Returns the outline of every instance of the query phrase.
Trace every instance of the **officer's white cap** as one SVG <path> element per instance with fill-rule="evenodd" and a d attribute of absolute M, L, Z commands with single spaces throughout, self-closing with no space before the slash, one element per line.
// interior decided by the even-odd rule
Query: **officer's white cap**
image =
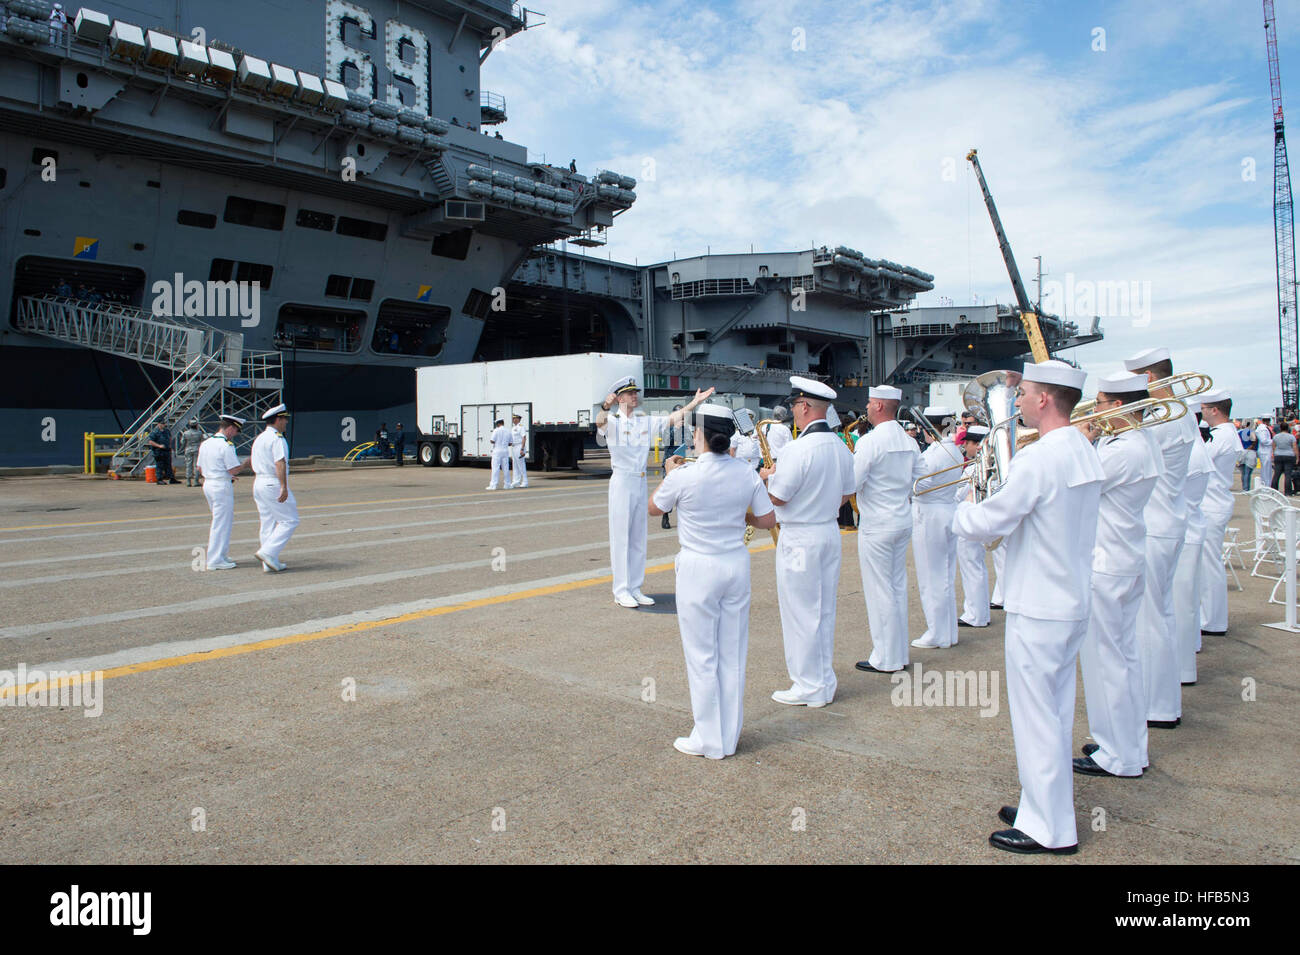
<path fill-rule="evenodd" d="M 235 424 L 242 427 L 246 423 L 246 419 L 241 418 L 237 416 L 228 414 L 220 414 L 219 417 L 222 421 Z"/>
<path fill-rule="evenodd" d="M 953 416 L 955 413 L 951 408 L 941 405 L 931 405 L 926 407 L 922 413 L 927 417 L 936 417 L 940 418 Z"/>
<path fill-rule="evenodd" d="M 625 376 L 616 380 L 610 389 L 610 393 L 616 395 L 638 391 L 640 391 L 633 376 Z"/>
<path fill-rule="evenodd" d="M 1168 348 L 1159 347 L 1145 350 L 1129 358 L 1124 360 L 1124 368 L 1129 371 L 1135 371 L 1149 367 L 1159 362 L 1172 360 Z"/>
<path fill-rule="evenodd" d="M 267 421 L 273 420 L 277 417 L 283 415 L 287 416 L 289 413 L 285 404 L 282 403 L 266 411 L 262 416 L 262 420 Z"/>
<path fill-rule="evenodd" d="M 821 400 L 834 400 L 838 394 L 828 386 L 821 382 L 801 376 L 790 376 L 789 380 L 793 394 Z"/>
<path fill-rule="evenodd" d="M 1097 391 L 1109 394 L 1122 394 L 1147 390 L 1148 381 L 1144 375 L 1122 372 L 1100 377 L 1097 383 Z"/>
<path fill-rule="evenodd" d="M 902 401 L 902 390 L 892 386 L 882 385 L 874 386 L 869 389 L 869 398 L 883 400 Z"/>
<path fill-rule="evenodd" d="M 981 425 L 972 425 L 967 427 L 965 432 L 966 436 L 966 440 L 977 440 L 981 439 L 989 433 L 988 427 Z"/>
<path fill-rule="evenodd" d="M 1050 360 L 1038 363 L 1025 363 L 1022 375 L 1024 380 L 1067 387 L 1082 390 L 1087 373 L 1062 361 Z"/>
<path fill-rule="evenodd" d="M 1225 389 L 1213 389 L 1200 394 L 1199 399 L 1201 404 L 1211 404 L 1231 400 L 1231 394 Z"/>

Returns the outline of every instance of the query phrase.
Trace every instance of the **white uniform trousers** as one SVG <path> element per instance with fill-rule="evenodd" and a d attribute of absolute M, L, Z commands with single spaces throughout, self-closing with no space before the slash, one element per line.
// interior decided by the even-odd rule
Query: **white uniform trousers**
<path fill-rule="evenodd" d="M 1207 631 L 1224 632 L 1228 627 L 1227 575 L 1222 555 L 1222 549 L 1228 523 L 1231 519 L 1231 512 L 1223 513 L 1206 512 L 1207 525 L 1205 538 L 1202 546 L 1201 569 L 1201 627 Z"/>
<path fill-rule="evenodd" d="M 775 560 L 777 588 L 786 660 L 794 691 L 807 702 L 831 702 L 838 686 L 832 664 L 833 657 L 837 591 L 841 562 L 841 544 L 838 524 L 834 520 L 815 524 L 782 524 Z"/>
<path fill-rule="evenodd" d="M 750 555 L 744 547 L 725 554 L 703 554 L 683 549 L 675 560 L 677 618 L 683 647 L 694 725 L 688 738 L 692 746 L 710 758 L 721 758 L 735 753 L 742 725 L 750 604 Z"/>
<path fill-rule="evenodd" d="M 919 591 L 927 628 L 919 640 L 934 647 L 945 648 L 957 643 L 957 622 L 955 583 L 957 551 L 957 538 L 951 531 L 953 508 L 913 503 L 913 552 Z"/>
<path fill-rule="evenodd" d="M 1008 612 L 1006 622 L 1006 682 L 1021 791 L 1014 827 L 1046 847 L 1057 848 L 1078 844 L 1073 799 L 1072 738 L 1076 685 L 1075 664 L 1087 629 L 1087 621 L 1042 620 Z"/>
<path fill-rule="evenodd" d="M 964 597 L 961 619 L 975 627 L 987 626 L 991 621 L 989 588 L 987 566 L 985 558 L 986 550 L 983 543 L 957 538 L 957 559 L 960 570 Z"/>
<path fill-rule="evenodd" d="M 1090 734 L 1099 747 L 1092 755 L 1093 760 L 1109 772 L 1122 776 L 1139 776 L 1147 765 L 1147 741 L 1146 708 L 1136 630 L 1144 588 L 1143 576 L 1117 576 L 1093 571 L 1091 613 L 1085 638 L 1080 649 L 1080 660 Z"/>
<path fill-rule="evenodd" d="M 868 662 L 878 670 L 897 671 L 909 664 L 907 551 L 912 531 L 909 526 L 893 531 L 869 531 L 860 527 L 858 534 L 858 555 L 872 645 Z"/>
<path fill-rule="evenodd" d="M 1183 539 L 1146 537 L 1145 588 L 1138 619 L 1138 640 L 1148 720 L 1172 721 L 1181 717 L 1181 687 L 1174 600 L 1174 576 L 1183 546 Z"/>
<path fill-rule="evenodd" d="M 648 514 L 647 486 L 645 474 L 616 470 L 611 475 L 608 493 L 608 520 L 614 597 L 627 596 L 640 591 L 644 581 L 646 556 L 646 541 Z"/>
<path fill-rule="evenodd" d="M 488 489 L 497 489 L 501 486 L 506 486 L 510 485 L 508 470 L 510 454 L 507 450 L 493 450 L 491 464 L 491 476 Z"/>
<path fill-rule="evenodd" d="M 233 520 L 234 498 L 232 482 L 207 479 L 202 484 L 204 494 L 212 514 L 212 520 L 206 555 L 206 566 L 210 569 L 215 565 L 229 560 L 228 552 Z"/>
<path fill-rule="evenodd" d="M 1180 683 L 1195 683 L 1197 678 L 1196 654 L 1200 647 L 1202 574 L 1202 562 L 1204 539 L 1203 534 L 1188 535 L 1179 556 L 1174 578 L 1174 592 L 1175 630 L 1177 638 L 1178 670 Z"/>
<path fill-rule="evenodd" d="M 1260 465 L 1259 470 L 1258 481 L 1253 485 L 1256 487 L 1271 487 L 1273 471 L 1273 464 L 1271 451 L 1259 454 Z"/>
<path fill-rule="evenodd" d="M 296 500 L 291 490 L 283 503 L 278 501 L 281 486 L 278 478 L 258 476 L 254 481 L 253 496 L 258 509 L 261 522 L 259 534 L 260 552 L 269 557 L 278 560 L 280 552 L 288 542 L 299 523 Z"/>
<path fill-rule="evenodd" d="M 524 454 L 515 454 L 510 457 L 511 475 L 510 485 L 516 487 L 527 487 L 528 483 Z"/>
<path fill-rule="evenodd" d="M 991 603 L 1001 606 L 1003 605 L 1003 578 L 1006 555 L 1005 542 L 999 542 L 992 552 L 993 565 L 996 578 L 991 595 Z"/>

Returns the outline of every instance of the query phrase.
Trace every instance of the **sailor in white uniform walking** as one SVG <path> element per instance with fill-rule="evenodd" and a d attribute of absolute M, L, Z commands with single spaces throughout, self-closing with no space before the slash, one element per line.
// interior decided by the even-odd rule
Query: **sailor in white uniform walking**
<path fill-rule="evenodd" d="M 203 492 L 212 513 L 212 520 L 206 554 L 206 569 L 211 570 L 233 569 L 237 566 L 229 557 L 228 551 L 233 520 L 234 501 L 233 480 L 247 465 L 247 459 L 240 461 L 233 442 L 246 420 L 235 416 L 223 414 L 216 434 L 204 440 L 199 446 L 194 468 L 202 482 Z"/>
<path fill-rule="evenodd" d="M 1193 443 L 1199 440 L 1195 415 L 1189 412 L 1175 421 L 1153 426 L 1150 432 L 1160 450 L 1162 467 L 1144 512 L 1146 532 L 1146 566 L 1144 596 L 1138 619 L 1138 635 L 1149 726 L 1172 729 L 1181 722 L 1181 687 L 1174 599 L 1174 579 L 1187 528 L 1186 482 Z M 1124 361 L 1125 370 L 1145 376 L 1149 385 L 1174 375 L 1169 350 L 1163 347 L 1146 350 Z M 1149 389 L 1152 397 L 1172 397 L 1170 389 Z"/>
<path fill-rule="evenodd" d="M 773 693 L 772 699 L 788 705 L 824 706 L 833 700 L 837 686 L 833 663 L 836 604 L 842 548 L 837 520 L 840 508 L 854 494 L 854 459 L 843 442 L 831 429 L 827 419 L 836 392 L 819 381 L 791 375 L 792 392 L 787 404 L 800 431 L 799 437 L 784 446 L 774 468 L 761 469 L 781 528 L 775 559 L 777 589 L 787 666 L 793 686 Z"/>
<path fill-rule="evenodd" d="M 989 626 L 991 621 L 988 570 L 986 560 L 987 551 L 983 544 L 959 538 L 956 542 L 957 561 L 961 576 L 963 592 L 963 611 L 957 622 L 957 627 L 983 628 Z M 973 462 L 989 429 L 983 425 L 973 424 L 966 428 L 961 445 L 965 460 Z M 958 485 L 958 494 L 963 500 L 969 489 Z M 963 473 L 968 475 L 972 473 L 975 464 L 970 464 Z"/>
<path fill-rule="evenodd" d="M 491 479 L 485 490 L 492 490 L 510 486 L 509 473 L 509 462 L 514 441 L 514 435 L 510 428 L 505 427 L 504 419 L 497 419 L 494 423 L 494 430 L 490 433 L 489 440 L 492 448 L 491 455 Z"/>
<path fill-rule="evenodd" d="M 926 432 L 927 450 L 917 458 L 914 468 L 915 492 L 912 505 L 913 523 L 912 547 L 918 585 L 927 628 L 921 636 L 911 642 L 912 647 L 932 649 L 951 647 L 958 642 L 955 586 L 957 555 L 957 541 L 951 530 L 952 517 L 957 505 L 950 489 L 932 490 L 954 479 L 953 471 L 928 478 L 924 477 L 963 462 L 964 458 L 954 441 L 951 425 L 954 414 L 950 409 L 931 405 L 922 413 L 937 428 L 948 428 L 938 440 L 930 431 Z"/>
<path fill-rule="evenodd" d="M 288 485 L 288 444 L 284 433 L 290 419 L 285 404 L 279 404 L 261 416 L 267 427 L 255 440 L 251 452 L 250 461 L 255 474 L 253 495 L 261 521 L 259 534 L 260 546 L 254 557 L 262 562 L 264 571 L 283 571 L 287 567 L 279 558 L 283 547 L 287 544 L 299 522 L 296 500 Z"/>
<path fill-rule="evenodd" d="M 912 536 L 911 493 L 914 465 L 920 454 L 916 441 L 906 433 L 896 418 L 903 394 L 899 388 L 881 385 L 869 388 L 867 418 L 873 429 L 858 439 L 853 452 L 855 490 L 859 513 L 858 536 L 858 557 L 872 646 L 868 659 L 855 663 L 856 668 L 865 672 L 895 673 L 909 664 L 907 549 Z"/>
<path fill-rule="evenodd" d="M 1015 453 L 999 490 L 976 505 L 972 498 L 958 505 L 952 527 L 959 536 L 987 543 L 1002 537 L 1007 540 L 1006 625 L 1006 682 L 1021 790 L 1018 807 L 1003 807 L 998 816 L 1012 828 L 992 833 L 988 841 L 997 848 L 1013 852 L 1070 854 L 1077 851 L 1071 750 L 1078 652 L 1087 628 L 1091 599 L 1091 570 L 1104 470 L 1092 445 L 1069 421 L 1080 396 L 1086 373 L 1055 360 L 1025 365 L 1016 403 L 1025 426 L 1039 429 L 1040 439 Z"/>
<path fill-rule="evenodd" d="M 1241 439 L 1230 418 L 1232 399 L 1227 390 L 1217 389 L 1201 395 L 1203 419 L 1211 425 L 1211 437 L 1208 449 L 1215 471 L 1207 487 L 1202 507 L 1207 523 L 1202 555 L 1202 634 L 1224 636 L 1228 628 L 1227 582 L 1222 550 L 1224 540 L 1233 509 L 1233 474 L 1244 455 Z"/>
<path fill-rule="evenodd" d="M 1138 415 L 1113 422 L 1117 433 L 1097 439 L 1096 446 L 1105 477 L 1101 488 L 1095 549 L 1092 561 L 1092 605 L 1086 634 L 1079 653 L 1090 734 L 1095 742 L 1083 747 L 1084 756 L 1073 759 L 1074 772 L 1086 775 L 1140 777 L 1148 763 L 1146 709 L 1136 630 L 1143 592 L 1146 561 L 1144 510 L 1157 481 L 1161 465 L 1159 451 L 1149 430 L 1134 430 Z M 1122 373 L 1100 378 L 1095 412 L 1110 411 L 1148 397 L 1146 376 Z"/>
<path fill-rule="evenodd" d="M 513 441 L 512 451 L 510 460 L 512 472 L 510 486 L 516 488 L 528 488 L 528 481 L 525 458 L 527 450 L 528 428 L 522 424 L 522 416 L 515 413 L 512 417 L 512 425 L 511 429 Z"/>
<path fill-rule="evenodd" d="M 654 604 L 654 600 L 641 592 L 645 571 L 648 494 L 645 473 L 650 450 L 656 439 L 663 438 L 669 429 L 678 425 L 713 393 L 713 388 L 697 392 L 690 403 L 667 416 L 634 415 L 639 399 L 639 389 L 634 378 L 627 376 L 615 382 L 596 417 L 597 441 L 608 446 L 612 471 L 609 488 L 609 530 L 614 599 L 620 606 L 631 609 Z M 610 413 L 616 404 L 619 411 Z"/>
<path fill-rule="evenodd" d="M 693 442 L 697 460 L 686 465 L 677 455 L 665 461 L 665 477 L 650 501 L 647 511 L 652 517 L 676 510 L 680 550 L 675 560 L 677 618 L 684 651 L 694 724 L 690 735 L 676 739 L 673 746 L 682 753 L 717 759 L 734 754 L 741 731 L 751 596 L 749 551 L 744 543 L 745 524 L 764 529 L 775 527 L 775 515 L 765 487 L 754 469 L 729 453 L 729 440 L 737 424 L 732 412 L 723 406 L 705 404 L 697 408 Z"/>

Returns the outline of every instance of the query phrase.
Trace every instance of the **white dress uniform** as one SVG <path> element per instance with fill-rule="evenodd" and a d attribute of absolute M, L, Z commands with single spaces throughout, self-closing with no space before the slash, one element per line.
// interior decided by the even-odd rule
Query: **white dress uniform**
<path fill-rule="evenodd" d="M 1239 435 L 1231 422 L 1227 421 L 1214 427 L 1207 447 L 1214 469 L 1207 487 L 1202 507 L 1207 522 L 1205 539 L 1202 552 L 1201 625 L 1205 631 L 1226 632 L 1228 625 L 1227 578 L 1222 555 L 1222 546 L 1233 509 L 1233 475 L 1244 454 Z M 1228 400 L 1226 393 L 1221 399 L 1212 394 L 1218 400 Z M 1202 395 L 1202 402 L 1207 403 L 1207 397 Z"/>
<path fill-rule="evenodd" d="M 913 477 L 917 484 L 912 506 L 913 526 L 913 554 L 922 606 L 927 625 L 925 633 L 912 643 L 915 647 L 946 648 L 958 643 L 956 600 L 957 539 L 951 531 L 951 524 L 957 501 L 948 489 L 923 493 L 926 489 L 954 479 L 956 472 L 952 471 L 927 480 L 919 480 L 922 476 L 964 461 L 964 457 L 949 435 L 932 444 L 916 460 Z"/>
<path fill-rule="evenodd" d="M 1202 501 L 1214 469 L 1206 443 L 1198 438 L 1192 446 L 1184 492 L 1188 516 L 1183 547 L 1176 566 L 1173 590 L 1179 678 L 1181 684 L 1196 683 L 1196 654 L 1200 646 L 1202 574 L 1202 555 L 1207 524 L 1202 509 Z"/>
<path fill-rule="evenodd" d="M 1258 453 L 1260 464 L 1259 483 L 1254 486 L 1261 487 L 1271 487 L 1273 468 L 1272 456 L 1274 443 L 1272 434 L 1268 426 L 1261 421 L 1255 432 L 1258 443 Z"/>
<path fill-rule="evenodd" d="M 195 465 L 203 479 L 203 492 L 212 513 L 212 521 L 206 555 L 206 567 L 211 569 L 230 560 L 228 551 L 233 520 L 234 496 L 230 470 L 241 465 L 233 443 L 223 435 L 218 434 L 204 440 L 200 446 Z"/>
<path fill-rule="evenodd" d="M 766 426 L 765 436 L 774 461 L 779 457 L 780 450 L 793 440 L 792 432 L 788 425 L 781 422 L 775 422 Z"/>
<path fill-rule="evenodd" d="M 897 671 L 909 664 L 907 550 L 913 531 L 910 501 L 914 467 L 920 455 L 917 445 L 896 420 L 877 424 L 867 435 L 859 438 L 853 453 L 853 471 L 859 512 L 858 557 L 873 649 L 867 662 L 878 671 Z"/>
<path fill-rule="evenodd" d="M 1093 762 L 1117 776 L 1140 776 L 1147 764 L 1146 706 L 1136 629 L 1145 583 L 1145 542 L 1144 509 L 1157 481 L 1160 468 L 1159 451 L 1147 430 L 1136 430 L 1098 439 L 1097 450 L 1105 476 L 1101 488 L 1095 549 L 1092 562 L 1092 605 L 1086 635 L 1079 652 L 1090 734 L 1099 747 L 1092 755 Z"/>
<path fill-rule="evenodd" d="M 1006 682 L 1021 789 L 1014 827 L 1046 848 L 1061 848 L 1078 844 L 1073 799 L 1072 733 L 1075 704 L 1075 665 L 1086 630 L 1091 601 L 1091 565 L 1097 527 L 1099 500 L 1104 474 L 1096 450 L 1075 427 L 1060 427 L 1014 454 L 1001 489 L 979 504 L 964 502 L 958 506 L 951 525 L 958 535 L 986 543 L 1006 538 Z"/>
<path fill-rule="evenodd" d="M 801 702 L 819 707 L 832 701 L 838 684 L 832 667 L 837 595 L 842 549 L 837 518 L 844 496 L 854 493 L 854 457 L 824 420 L 811 422 L 798 438 L 785 445 L 767 484 L 771 496 L 788 503 L 775 508 L 781 528 L 776 555 L 776 579 L 787 667 L 793 684 L 790 691 Z"/>
<path fill-rule="evenodd" d="M 641 590 L 645 574 L 648 492 L 645 472 L 650 450 L 654 441 L 667 433 L 670 417 L 635 414 L 631 417 L 610 413 L 603 428 L 598 431 L 608 445 L 612 470 L 608 492 L 609 512 L 608 521 L 614 598 L 633 598 Z"/>
<path fill-rule="evenodd" d="M 512 472 L 510 486 L 524 488 L 528 487 L 528 482 L 525 457 L 526 453 L 525 445 L 528 435 L 528 429 L 522 423 L 511 427 L 513 449 L 510 458 Z"/>
<path fill-rule="evenodd" d="M 992 557 L 995 579 L 990 599 L 991 604 L 1003 607 L 1003 578 L 1005 566 L 1006 552 L 1005 542 L 1001 542 L 992 550 Z"/>
<path fill-rule="evenodd" d="M 960 571 L 963 593 L 963 607 L 959 620 L 973 627 L 987 627 L 991 621 L 989 585 L 985 545 L 958 537 L 956 543 L 957 565 Z M 966 498 L 970 489 L 968 485 L 957 485 L 954 495 L 954 502 L 959 503 Z M 973 476 L 976 467 L 973 462 L 963 470 L 963 476 L 969 478 Z"/>
<path fill-rule="evenodd" d="M 259 552 L 277 562 L 280 552 L 290 539 L 299 522 L 295 498 L 291 490 L 283 503 L 278 500 L 281 488 L 275 465 L 277 461 L 285 461 L 286 479 L 288 475 L 288 456 L 287 439 L 277 430 L 269 425 L 253 442 L 250 458 L 255 477 L 252 495 L 260 515 Z"/>
<path fill-rule="evenodd" d="M 492 447 L 491 470 L 491 477 L 490 482 L 486 489 L 493 490 L 497 489 L 501 486 L 509 486 L 510 482 L 508 470 L 511 450 L 514 444 L 514 437 L 511 429 L 501 425 L 494 428 L 490 435 L 490 440 Z"/>
<path fill-rule="evenodd" d="M 677 512 L 680 550 L 675 560 L 677 618 L 684 651 L 694 725 L 685 742 L 689 750 L 717 760 L 734 753 L 741 733 L 751 594 L 749 552 L 743 542 L 747 509 L 760 517 L 774 510 L 757 471 L 727 454 L 704 453 L 696 462 L 673 469 L 653 495 L 658 509 Z"/>
<path fill-rule="evenodd" d="M 757 470 L 761 462 L 761 450 L 757 438 L 751 435 L 745 435 L 738 431 L 731 437 L 731 447 L 734 451 L 734 457 L 748 465 L 752 469 Z"/>

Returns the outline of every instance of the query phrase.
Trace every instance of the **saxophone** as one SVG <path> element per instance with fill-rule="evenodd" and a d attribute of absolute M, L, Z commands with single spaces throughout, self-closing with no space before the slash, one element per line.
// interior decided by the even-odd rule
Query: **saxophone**
<path fill-rule="evenodd" d="M 755 435 L 759 443 L 763 468 L 770 468 L 774 466 L 774 460 L 766 436 L 764 426 L 776 423 L 776 419 L 765 419 L 755 424 Z M 755 528 L 748 525 L 745 530 L 744 541 L 747 546 L 752 539 Z M 771 534 L 774 544 L 778 542 L 779 534 L 779 525 L 770 529 Z"/>

